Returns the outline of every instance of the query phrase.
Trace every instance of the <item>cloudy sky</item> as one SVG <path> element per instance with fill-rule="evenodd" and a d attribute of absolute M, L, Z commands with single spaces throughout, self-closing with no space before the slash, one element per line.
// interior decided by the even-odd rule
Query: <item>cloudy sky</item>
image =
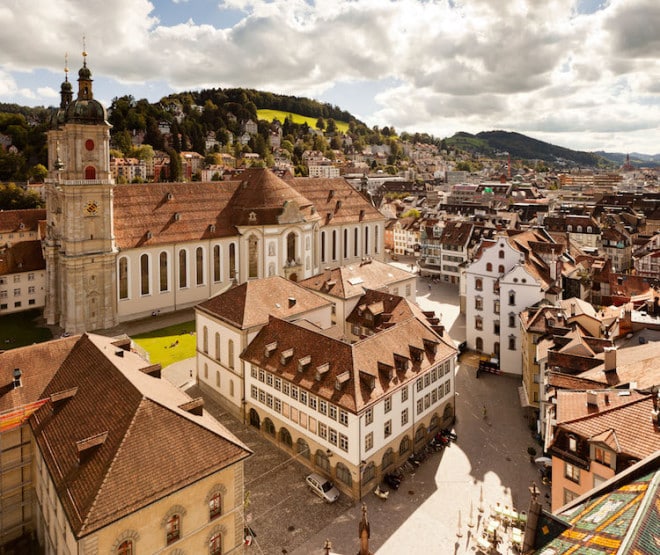
<path fill-rule="evenodd" d="M 340 106 L 369 125 L 394 126 L 397 131 L 426 132 L 442 138 L 459 131 L 511 130 L 574 149 L 660 153 L 660 0 L 2 0 L 0 8 L 0 101 L 29 105 L 56 105 L 67 51 L 73 81 L 82 63 L 82 38 L 84 33 L 96 97 L 108 105 L 113 97 L 127 94 L 156 101 L 170 92 L 211 87 L 246 87 L 313 98 Z"/>

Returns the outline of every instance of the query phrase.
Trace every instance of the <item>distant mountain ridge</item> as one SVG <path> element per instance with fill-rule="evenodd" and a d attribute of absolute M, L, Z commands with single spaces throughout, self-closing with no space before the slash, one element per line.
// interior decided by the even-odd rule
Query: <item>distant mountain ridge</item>
<path fill-rule="evenodd" d="M 597 151 L 596 154 L 619 165 L 623 165 L 626 161 L 627 156 L 629 156 L 631 165 L 635 167 L 655 167 L 660 166 L 660 154 L 651 155 L 634 152 L 628 153 L 611 153 L 603 151 Z"/>
<path fill-rule="evenodd" d="M 564 163 L 572 165 L 595 167 L 613 166 L 613 161 L 595 153 L 572 150 L 535 139 L 519 133 L 499 130 L 481 132 L 474 135 L 463 132 L 456 133 L 453 137 L 447 139 L 447 144 L 473 152 L 479 152 L 493 157 L 509 155 L 514 159 L 537 160 L 553 163 Z"/>

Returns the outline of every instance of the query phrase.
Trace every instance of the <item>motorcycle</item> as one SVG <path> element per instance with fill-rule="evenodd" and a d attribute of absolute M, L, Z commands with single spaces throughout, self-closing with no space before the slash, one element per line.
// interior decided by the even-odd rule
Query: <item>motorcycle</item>
<path fill-rule="evenodd" d="M 388 497 L 390 492 L 387 490 L 381 489 L 380 485 L 378 485 L 374 491 L 374 494 L 378 497 L 383 500 L 387 500 Z"/>
<path fill-rule="evenodd" d="M 452 441 L 456 441 L 457 439 L 457 434 L 446 427 L 445 429 L 441 430 L 441 435 L 446 437 L 452 440 Z"/>
<path fill-rule="evenodd" d="M 401 484 L 402 478 L 392 473 L 388 473 L 384 476 L 384 480 L 387 485 L 388 486 L 393 489 L 397 490 Z"/>

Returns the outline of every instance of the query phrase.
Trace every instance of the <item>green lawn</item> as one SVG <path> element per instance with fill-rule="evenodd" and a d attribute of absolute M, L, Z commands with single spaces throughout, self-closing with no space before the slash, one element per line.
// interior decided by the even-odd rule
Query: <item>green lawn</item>
<path fill-rule="evenodd" d="M 149 354 L 150 363 L 159 363 L 164 368 L 173 363 L 195 356 L 196 348 L 195 321 L 192 321 L 181 324 L 171 326 L 143 334 L 133 336 L 132 339 Z"/>
<path fill-rule="evenodd" d="M 316 123 L 318 118 L 309 117 L 287 112 L 267 109 L 257 110 L 258 119 L 270 122 L 274 119 L 278 119 L 282 124 L 289 115 L 295 124 L 302 124 L 306 122 L 311 128 L 316 129 Z M 336 125 L 339 132 L 346 133 L 349 127 L 348 123 L 335 120 Z"/>
<path fill-rule="evenodd" d="M 52 332 L 47 328 L 39 327 L 37 322 L 41 316 L 41 311 L 37 309 L 27 311 L 15 314 L 11 314 L 0 317 L 0 350 L 4 350 L 46 341 L 52 339 Z"/>

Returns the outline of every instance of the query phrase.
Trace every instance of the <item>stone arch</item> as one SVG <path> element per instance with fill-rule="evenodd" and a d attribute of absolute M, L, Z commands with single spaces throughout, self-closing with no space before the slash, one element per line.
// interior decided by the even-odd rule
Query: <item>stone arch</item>
<path fill-rule="evenodd" d="M 251 408 L 249 414 L 249 424 L 258 429 L 260 429 L 261 425 L 260 421 L 260 417 L 257 411 L 253 408 Z"/>
<path fill-rule="evenodd" d="M 276 433 L 275 427 L 271 419 L 267 417 L 264 419 L 263 426 L 263 430 L 269 435 L 273 437 L 275 437 Z"/>
<path fill-rule="evenodd" d="M 283 427 L 282 427 L 279 432 L 279 441 L 285 445 L 290 449 L 292 448 L 292 438 L 290 433 L 287 428 Z"/>
<path fill-rule="evenodd" d="M 114 553 L 116 553 L 119 547 L 123 542 L 128 540 L 133 542 L 135 545 L 140 538 L 139 533 L 135 530 L 130 529 L 123 532 L 118 536 L 113 544 L 112 551 Z"/>
<path fill-rule="evenodd" d="M 296 443 L 296 449 L 298 454 L 303 457 L 309 460 L 311 457 L 311 452 L 308 444 L 305 439 L 299 438 Z"/>
<path fill-rule="evenodd" d="M 187 514 L 187 509 L 181 505 L 178 504 L 173 506 L 166 512 L 164 516 L 161 520 L 161 528 L 164 528 L 167 524 L 168 520 L 175 515 L 179 515 L 181 518 Z"/>

